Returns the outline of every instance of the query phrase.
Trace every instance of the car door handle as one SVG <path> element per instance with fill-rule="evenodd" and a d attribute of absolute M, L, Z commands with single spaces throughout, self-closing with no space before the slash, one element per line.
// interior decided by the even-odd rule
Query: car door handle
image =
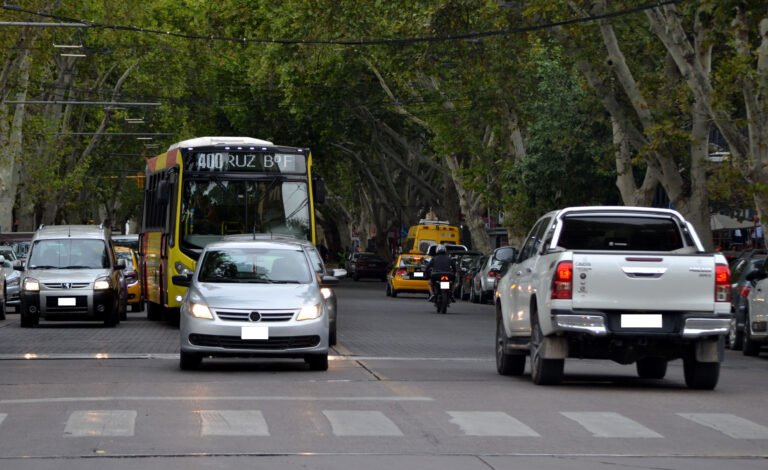
<path fill-rule="evenodd" d="M 523 272 L 521 271 L 517 271 L 516 274 L 517 275 L 519 276 L 523 274 Z"/>

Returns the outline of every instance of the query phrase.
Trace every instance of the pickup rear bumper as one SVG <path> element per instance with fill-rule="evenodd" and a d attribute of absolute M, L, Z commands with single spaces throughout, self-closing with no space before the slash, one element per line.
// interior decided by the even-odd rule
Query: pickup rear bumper
<path fill-rule="evenodd" d="M 728 333 L 730 318 L 730 313 L 713 314 L 705 314 L 698 312 L 669 312 L 575 311 L 567 309 L 552 309 L 552 325 L 556 332 L 567 332 L 584 333 L 596 336 L 658 336 L 692 338 L 711 336 L 724 335 Z"/>

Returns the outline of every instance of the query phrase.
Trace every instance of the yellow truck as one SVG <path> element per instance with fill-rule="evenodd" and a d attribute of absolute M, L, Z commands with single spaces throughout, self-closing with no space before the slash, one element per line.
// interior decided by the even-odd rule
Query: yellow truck
<path fill-rule="evenodd" d="M 425 254 L 430 246 L 439 244 L 448 245 L 457 245 L 461 244 L 459 227 L 451 226 L 448 221 L 429 220 L 421 219 L 418 225 L 414 225 L 409 228 L 408 235 L 405 242 L 403 253 Z"/>

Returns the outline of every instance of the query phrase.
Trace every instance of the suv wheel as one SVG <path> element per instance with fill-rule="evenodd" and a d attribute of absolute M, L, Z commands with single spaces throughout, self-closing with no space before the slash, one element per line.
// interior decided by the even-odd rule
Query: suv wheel
<path fill-rule="evenodd" d="M 537 385 L 558 385 L 562 379 L 564 366 L 564 359 L 546 359 L 542 357 L 544 345 L 547 340 L 543 335 L 534 311 L 532 311 L 531 315 L 534 322 L 531 339 L 531 373 L 532 381 Z"/>
<path fill-rule="evenodd" d="M 525 366 L 526 358 L 525 354 L 511 354 L 507 352 L 507 338 L 503 326 L 503 322 L 500 314 L 497 314 L 496 343 L 496 360 L 497 372 L 501 375 L 505 375 L 518 376 L 523 375 Z M 497 311 L 500 309 L 497 305 Z"/>
<path fill-rule="evenodd" d="M 750 334 L 749 317 L 747 316 L 745 320 L 745 323 L 743 331 L 743 347 L 742 352 L 744 356 L 757 356 L 760 351 L 760 343 L 753 341 Z"/>

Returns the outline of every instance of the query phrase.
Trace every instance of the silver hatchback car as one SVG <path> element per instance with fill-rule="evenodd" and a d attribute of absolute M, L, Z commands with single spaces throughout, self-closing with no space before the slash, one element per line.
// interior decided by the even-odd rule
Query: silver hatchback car
<path fill-rule="evenodd" d="M 180 368 L 185 369 L 197 369 L 204 357 L 276 357 L 303 358 L 312 370 L 328 370 L 329 322 L 328 307 L 320 288 L 339 283 L 336 277 L 317 275 L 306 252 L 299 244 L 277 240 L 226 240 L 206 245 L 192 275 L 178 275 L 173 277 L 174 284 L 188 287 L 181 307 L 180 324 Z"/>

